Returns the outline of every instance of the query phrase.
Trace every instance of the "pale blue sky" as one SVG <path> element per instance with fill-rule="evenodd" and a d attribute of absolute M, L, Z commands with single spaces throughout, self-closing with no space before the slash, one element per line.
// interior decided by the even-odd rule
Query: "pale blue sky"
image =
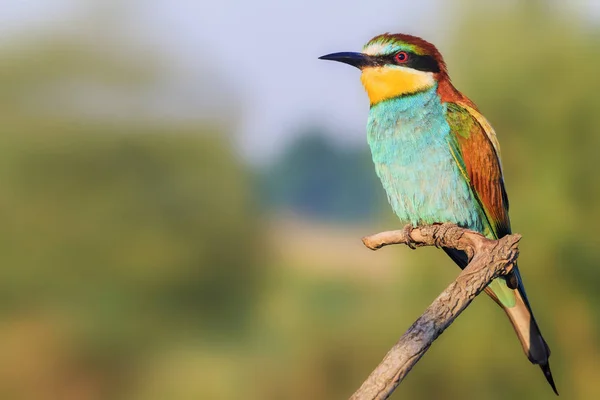
<path fill-rule="evenodd" d="M 152 0 L 155 6 L 146 8 L 153 26 L 163 22 L 174 28 L 167 35 L 176 38 L 176 50 L 183 57 L 190 57 L 195 62 L 203 62 L 206 55 L 198 52 L 208 48 L 208 57 L 217 59 L 223 73 L 241 97 L 243 119 L 240 128 L 241 144 L 246 153 L 254 159 L 273 154 L 291 139 L 298 126 L 311 120 L 334 128 L 335 132 L 344 135 L 341 140 L 355 143 L 364 141 L 364 127 L 368 110 L 368 102 L 359 81 L 359 70 L 318 60 L 319 56 L 330 52 L 348 50 L 360 50 L 362 44 L 376 34 L 387 31 L 408 31 L 439 39 L 444 35 L 436 21 L 436 0 L 414 1 L 387 0 L 376 2 L 337 0 L 308 0 L 300 2 L 255 0 L 249 3 L 236 0 L 224 0 L 217 2 L 179 2 L 178 8 L 166 0 Z"/>
<path fill-rule="evenodd" d="M 218 69 L 219 81 L 208 77 L 210 92 L 205 106 L 211 101 L 229 101 L 233 98 L 242 117 L 235 122 L 239 147 L 248 158 L 259 161 L 274 154 L 293 138 L 293 133 L 309 120 L 330 127 L 339 141 L 354 145 L 364 143 L 364 131 L 368 110 L 368 102 L 359 80 L 359 71 L 347 66 L 318 60 L 318 56 L 331 52 L 359 50 L 372 36 L 386 31 L 416 34 L 436 43 L 444 53 L 445 40 L 452 32 L 452 5 L 461 0 L 384 0 L 374 1 L 320 0 L 289 1 L 253 0 L 186 1 L 182 0 L 105 0 L 118 4 L 117 9 L 123 9 L 133 32 L 159 48 L 186 70 L 190 71 L 188 84 L 193 87 L 193 78 L 208 68 Z M 81 6 L 81 0 L 42 0 L 34 2 L 0 0 L 0 42 L 44 24 L 65 20 Z M 600 15 L 600 0 L 579 0 L 583 13 Z"/>

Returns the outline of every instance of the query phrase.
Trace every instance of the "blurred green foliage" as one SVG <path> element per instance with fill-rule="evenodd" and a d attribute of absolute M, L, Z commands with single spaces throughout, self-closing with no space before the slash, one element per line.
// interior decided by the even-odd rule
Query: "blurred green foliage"
<path fill-rule="evenodd" d="M 312 218 L 335 222 L 346 221 L 365 221 L 377 214 L 385 195 L 376 175 L 372 172 L 372 163 L 369 151 L 364 148 L 358 150 L 348 149 L 341 149 L 329 140 L 325 131 L 318 128 L 304 130 L 282 155 L 262 172 L 261 191 L 263 195 L 262 206 L 272 212 L 291 211 Z"/>
<path fill-rule="evenodd" d="M 135 57 L 88 46 L 83 39 L 51 35 L 38 42 L 34 40 L 2 49 L 0 75 L 0 210 L 4 228 L 0 231 L 0 297 L 1 335 L 3 360 L 0 364 L 0 397 L 4 399 L 65 399 L 134 398 L 151 378 L 152 360 L 180 343 L 234 343 L 244 336 L 259 299 L 263 272 L 259 261 L 264 248 L 249 171 L 245 170 L 230 145 L 228 127 L 216 121 L 164 119 L 149 116 L 144 102 L 164 77 L 163 67 Z M 110 93 L 104 116 L 97 93 Z"/>

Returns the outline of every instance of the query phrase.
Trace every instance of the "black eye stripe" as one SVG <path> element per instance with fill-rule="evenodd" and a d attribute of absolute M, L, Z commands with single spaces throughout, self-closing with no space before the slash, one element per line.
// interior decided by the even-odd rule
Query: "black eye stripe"
<path fill-rule="evenodd" d="M 436 73 L 440 72 L 440 68 L 437 62 L 434 57 L 427 55 L 419 55 L 411 52 L 407 52 L 408 57 L 408 61 L 401 64 L 398 64 L 395 59 L 396 53 L 387 55 L 377 56 L 373 57 L 374 61 L 377 66 L 391 65 L 400 65 L 422 71 L 427 72 L 431 72 Z"/>

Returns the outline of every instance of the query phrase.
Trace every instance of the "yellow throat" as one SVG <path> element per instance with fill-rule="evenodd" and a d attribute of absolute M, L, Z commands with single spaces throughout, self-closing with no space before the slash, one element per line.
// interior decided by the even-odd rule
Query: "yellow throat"
<path fill-rule="evenodd" d="M 394 67 L 384 66 L 382 67 L 372 67 L 364 68 L 362 72 L 361 79 L 363 85 L 369 97 L 371 105 L 376 104 L 384 100 L 406 94 L 418 92 L 432 87 L 435 83 L 434 75 L 430 72 L 425 72 L 403 67 Z"/>

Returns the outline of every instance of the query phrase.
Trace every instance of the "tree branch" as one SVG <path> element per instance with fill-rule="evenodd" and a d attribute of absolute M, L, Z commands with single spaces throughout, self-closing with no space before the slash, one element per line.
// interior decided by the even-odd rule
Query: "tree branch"
<path fill-rule="evenodd" d="M 350 399 L 354 400 L 387 399 L 398 385 L 429 348 L 433 342 L 492 280 L 501 275 L 509 273 L 518 256 L 518 243 L 521 238 L 518 234 L 508 235 L 499 240 L 490 240 L 475 232 L 464 229 L 452 224 L 440 224 L 414 228 L 407 226 L 403 230 L 383 232 L 363 238 L 363 244 L 374 251 L 386 245 L 397 244 L 405 244 L 412 248 L 427 246 L 446 247 L 465 251 L 469 257 L 470 263 L 449 286 L 443 291 L 391 349 L 380 363 Z"/>

